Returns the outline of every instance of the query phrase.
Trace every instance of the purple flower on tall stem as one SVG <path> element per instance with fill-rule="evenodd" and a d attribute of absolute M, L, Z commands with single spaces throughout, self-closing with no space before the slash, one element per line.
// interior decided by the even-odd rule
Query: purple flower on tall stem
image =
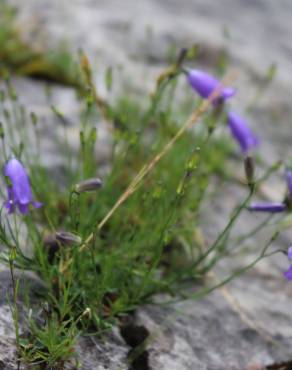
<path fill-rule="evenodd" d="M 220 84 L 219 80 L 207 73 L 199 70 L 194 69 L 187 72 L 187 78 L 189 83 L 192 87 L 202 98 L 207 99 L 215 90 L 220 89 L 218 92 L 218 97 L 212 102 L 215 104 L 220 100 L 224 101 L 230 98 L 235 95 L 236 91 L 233 87 L 225 87 Z M 221 85 L 221 90 L 220 88 Z"/>
<path fill-rule="evenodd" d="M 259 143 L 258 139 L 251 130 L 245 120 L 233 112 L 229 112 L 228 114 L 227 121 L 229 127 L 232 135 L 239 144 L 242 152 L 246 154 L 252 149 L 256 147 Z"/>
<path fill-rule="evenodd" d="M 8 181 L 7 188 L 8 198 L 4 205 L 9 214 L 16 212 L 16 206 L 22 214 L 27 214 L 29 210 L 29 206 L 31 205 L 35 208 L 40 208 L 42 205 L 42 203 L 32 200 L 32 195 L 29 178 L 27 173 L 24 167 L 19 160 L 13 158 L 6 163 L 4 167 L 4 175 L 9 179 Z"/>
<path fill-rule="evenodd" d="M 283 273 L 287 280 L 292 280 L 292 263 L 289 268 L 286 272 Z M 292 261 L 292 247 L 291 245 L 288 249 L 287 255 L 289 260 Z"/>
<path fill-rule="evenodd" d="M 280 213 L 286 211 L 287 207 L 284 203 L 280 202 L 259 202 L 257 203 L 252 203 L 249 207 L 248 209 L 251 211 L 256 212 L 261 212 L 276 213 Z"/>

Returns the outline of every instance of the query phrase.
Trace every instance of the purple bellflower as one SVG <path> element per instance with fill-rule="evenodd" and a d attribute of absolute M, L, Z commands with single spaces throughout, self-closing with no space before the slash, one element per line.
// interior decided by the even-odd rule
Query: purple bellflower
<path fill-rule="evenodd" d="M 187 72 L 187 78 L 189 83 L 192 87 L 202 98 L 207 99 L 216 89 L 220 89 L 220 82 L 216 78 L 209 74 L 203 71 L 194 69 Z M 233 87 L 225 87 L 221 86 L 221 90 L 218 92 L 219 96 L 212 102 L 215 104 L 220 100 L 224 101 L 230 98 L 235 95 L 236 91 Z"/>
<path fill-rule="evenodd" d="M 4 167 L 4 175 L 9 179 L 7 187 L 8 198 L 4 205 L 8 212 L 10 214 L 15 212 L 17 207 L 21 214 L 27 214 L 29 210 L 29 206 L 31 205 L 35 208 L 40 208 L 42 205 L 42 203 L 32 200 L 32 195 L 29 178 L 27 173 L 24 167 L 19 160 L 13 158 L 6 163 Z"/>
<path fill-rule="evenodd" d="M 285 276 L 287 280 L 292 280 L 292 263 L 291 263 L 289 268 L 285 273 L 284 271 L 284 276 Z M 289 260 L 292 262 L 292 247 L 291 245 L 288 249 L 287 255 Z"/>
<path fill-rule="evenodd" d="M 258 139 L 251 130 L 247 124 L 244 119 L 243 119 L 235 113 L 234 112 L 230 112 L 228 113 L 227 122 L 232 135 L 239 144 L 242 152 L 246 155 L 251 149 L 255 148 L 259 144 L 259 140 Z"/>

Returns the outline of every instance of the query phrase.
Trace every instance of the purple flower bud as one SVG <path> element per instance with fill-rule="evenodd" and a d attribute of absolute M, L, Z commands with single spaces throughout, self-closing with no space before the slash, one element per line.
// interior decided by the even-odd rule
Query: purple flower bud
<path fill-rule="evenodd" d="M 81 237 L 77 235 L 70 232 L 64 231 L 59 231 L 55 233 L 56 240 L 60 242 L 61 244 L 65 245 L 69 245 L 80 244 L 82 241 Z"/>
<path fill-rule="evenodd" d="M 286 173 L 286 177 L 287 185 L 288 189 L 289 197 L 292 198 L 292 170 L 287 170 Z"/>
<path fill-rule="evenodd" d="M 287 208 L 285 204 L 283 203 L 279 203 L 263 202 L 261 203 L 253 203 L 247 208 L 251 211 L 257 212 L 261 212 L 276 213 L 284 212 Z"/>
<path fill-rule="evenodd" d="M 102 181 L 98 178 L 91 178 L 86 180 L 85 180 L 75 185 L 74 189 L 76 193 L 95 191 L 102 187 Z"/>
<path fill-rule="evenodd" d="M 283 274 L 286 278 L 288 280 L 292 280 L 292 265 L 290 265 L 289 269 L 285 272 Z"/>
<path fill-rule="evenodd" d="M 230 129 L 232 135 L 239 144 L 241 148 L 241 151 L 245 154 L 247 154 L 249 150 L 254 148 L 258 145 L 259 141 L 257 137 L 256 137 L 248 126 L 244 119 L 243 119 L 235 113 L 233 112 L 229 112 L 227 122 Z"/>
<path fill-rule="evenodd" d="M 27 214 L 29 210 L 29 206 L 31 205 L 35 208 L 39 208 L 43 205 L 41 203 L 32 200 L 32 194 L 28 175 L 23 165 L 17 159 L 13 158 L 6 163 L 4 167 L 4 175 L 9 178 L 10 182 L 7 186 L 8 200 L 4 204 L 5 208 L 7 208 L 9 214 L 15 212 L 17 207 L 22 214 Z"/>
<path fill-rule="evenodd" d="M 253 157 L 249 156 L 246 156 L 244 160 L 244 166 L 246 178 L 248 182 L 248 186 L 249 185 L 253 184 L 254 180 L 254 178 L 255 166 Z"/>
<path fill-rule="evenodd" d="M 203 98 L 208 98 L 215 90 L 220 88 L 220 82 L 214 77 L 203 71 L 192 69 L 187 74 L 187 78 L 189 83 L 196 92 Z M 215 103 L 218 102 L 218 99 L 222 99 L 224 101 L 230 98 L 235 95 L 236 91 L 233 87 L 224 87 L 222 86 L 221 90 L 217 92 L 219 95 L 217 99 L 215 99 Z"/>

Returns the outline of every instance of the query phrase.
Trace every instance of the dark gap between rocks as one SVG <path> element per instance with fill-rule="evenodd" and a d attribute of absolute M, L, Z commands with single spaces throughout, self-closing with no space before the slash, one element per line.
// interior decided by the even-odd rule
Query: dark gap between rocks
<path fill-rule="evenodd" d="M 292 361 L 288 361 L 290 362 L 276 363 L 278 364 L 268 365 L 266 368 L 266 370 L 292 370 Z"/>
<path fill-rule="evenodd" d="M 151 370 L 149 364 L 149 354 L 146 349 L 147 339 L 150 333 L 147 328 L 141 325 L 136 325 L 132 323 L 121 325 L 120 332 L 127 345 L 132 347 L 128 353 L 129 370 Z"/>

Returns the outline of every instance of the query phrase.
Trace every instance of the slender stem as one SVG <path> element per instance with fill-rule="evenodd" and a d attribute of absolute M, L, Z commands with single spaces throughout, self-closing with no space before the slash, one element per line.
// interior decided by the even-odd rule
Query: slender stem
<path fill-rule="evenodd" d="M 238 206 L 233 214 L 230 219 L 228 223 L 221 233 L 220 233 L 215 241 L 211 246 L 211 247 L 206 250 L 195 263 L 193 267 L 194 268 L 198 266 L 202 261 L 206 259 L 211 252 L 214 251 L 226 236 L 229 232 L 231 228 L 234 224 L 235 222 L 238 218 L 242 211 L 246 206 L 250 200 L 254 193 L 254 188 L 251 188 L 249 193 L 245 200 Z"/>
<path fill-rule="evenodd" d="M 276 239 L 280 232 L 276 231 L 266 244 L 257 258 L 249 264 L 241 268 L 236 270 L 226 278 L 211 287 L 205 287 L 198 291 L 193 294 L 186 294 L 181 292 L 178 299 L 171 300 L 166 302 L 158 303 L 158 305 L 167 305 L 179 302 L 183 300 L 194 299 L 200 299 L 217 289 L 225 285 L 230 282 L 235 278 L 247 271 L 256 265 L 260 261 L 265 258 L 273 255 L 282 252 L 281 250 L 277 250 L 266 254 L 267 251 L 270 246 Z"/>
<path fill-rule="evenodd" d="M 241 235 L 233 240 L 233 242 L 237 244 L 237 245 L 242 243 L 242 242 L 258 233 L 261 229 L 267 226 L 270 226 L 269 221 L 276 215 L 272 214 L 269 214 L 264 220 L 251 230 L 246 234 Z"/>
<path fill-rule="evenodd" d="M 14 256 L 11 255 L 16 253 L 14 246 L 9 257 L 9 265 L 11 277 L 13 293 L 13 306 L 14 306 L 12 311 L 13 313 L 13 319 L 15 330 L 15 334 L 17 347 L 19 350 L 19 322 L 18 324 L 19 319 L 19 315 L 17 305 L 17 304 L 18 282 L 16 280 L 14 274 Z"/>

